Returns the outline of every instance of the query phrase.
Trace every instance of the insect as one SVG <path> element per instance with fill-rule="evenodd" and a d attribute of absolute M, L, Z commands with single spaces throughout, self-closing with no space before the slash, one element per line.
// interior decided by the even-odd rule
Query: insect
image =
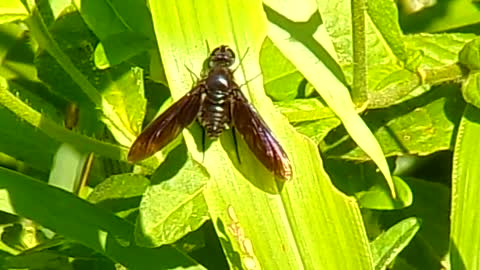
<path fill-rule="evenodd" d="M 178 136 L 182 129 L 188 126 L 195 120 L 199 122 L 210 139 L 217 139 L 226 128 L 237 129 L 250 149 L 264 166 L 282 179 L 286 180 L 291 178 L 292 170 L 288 157 L 264 121 L 245 97 L 233 77 L 233 72 L 230 68 L 235 61 L 235 53 L 227 46 L 223 45 L 213 50 L 208 60 L 208 71 L 188 93 L 176 102 L 144 129 L 131 146 L 127 159 L 132 162 L 143 160 L 161 149 Z M 235 130 L 232 131 L 235 139 Z"/>

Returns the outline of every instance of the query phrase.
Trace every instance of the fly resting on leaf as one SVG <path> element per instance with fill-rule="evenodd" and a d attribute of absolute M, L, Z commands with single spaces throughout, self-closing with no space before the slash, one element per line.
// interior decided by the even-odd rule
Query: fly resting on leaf
<path fill-rule="evenodd" d="M 251 150 L 262 164 L 280 178 L 287 180 L 291 178 L 292 171 L 288 157 L 264 121 L 244 96 L 233 77 L 233 72 L 230 68 L 235 61 L 235 53 L 227 46 L 223 45 L 213 50 L 209 58 L 207 75 L 199 80 L 195 87 L 146 127 L 133 143 L 128 154 L 128 161 L 135 162 L 145 159 L 161 149 L 178 136 L 182 129 L 188 126 L 195 120 L 199 122 L 208 136 L 213 139 L 218 138 L 227 127 L 236 128 Z"/>

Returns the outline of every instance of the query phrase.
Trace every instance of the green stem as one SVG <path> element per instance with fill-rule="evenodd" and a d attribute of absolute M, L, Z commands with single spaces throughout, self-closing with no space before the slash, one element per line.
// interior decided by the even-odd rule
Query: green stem
<path fill-rule="evenodd" d="M 352 99 L 355 104 L 360 105 L 366 102 L 368 98 L 367 72 L 366 45 L 365 22 L 366 4 L 365 0 L 351 0 L 352 12 L 352 22 L 353 54 L 353 78 Z"/>

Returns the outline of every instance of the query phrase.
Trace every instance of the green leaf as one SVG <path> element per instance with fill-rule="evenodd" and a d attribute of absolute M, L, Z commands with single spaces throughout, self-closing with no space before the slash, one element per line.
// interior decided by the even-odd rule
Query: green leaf
<path fill-rule="evenodd" d="M 0 210 L 29 218 L 73 240 L 77 241 L 98 252 L 102 253 L 129 268 L 134 269 L 151 269 L 152 265 L 156 265 L 160 269 L 170 269 L 181 264 L 188 269 L 203 269 L 189 258 L 170 247 L 165 247 L 157 249 L 151 249 L 139 247 L 132 243 L 133 227 L 130 223 L 117 217 L 111 213 L 98 208 L 78 198 L 72 194 L 45 184 L 33 179 L 0 167 Z"/>
<path fill-rule="evenodd" d="M 401 16 L 400 20 L 403 27 L 407 32 L 444 32 L 465 26 L 478 24 L 480 21 L 480 12 L 478 8 L 478 4 L 473 1 L 452 0 L 448 1 L 436 1 L 436 4 L 422 12 L 414 13 L 415 14 Z"/>
<path fill-rule="evenodd" d="M 382 212 L 381 220 L 384 227 L 389 227 L 403 219 L 411 217 L 416 217 L 421 220 L 422 226 L 410 243 L 399 256 L 398 258 L 412 266 L 415 269 L 439 269 L 445 262 L 445 258 L 448 254 L 450 241 L 450 190 L 446 185 L 442 184 L 420 179 L 408 177 L 403 177 L 406 183 L 410 186 L 413 193 L 414 200 L 412 206 L 396 211 Z M 435 169 L 438 165 L 434 164 Z"/>
<path fill-rule="evenodd" d="M 148 187 L 140 205 L 140 215 L 137 222 L 136 239 L 138 244 L 149 247 L 155 247 L 175 242 L 188 233 L 198 229 L 209 218 L 207 207 L 202 193 L 207 182 L 207 175 L 202 167 L 194 161 L 187 158 L 184 164 L 180 164 L 184 160 L 176 153 L 187 150 L 183 147 L 179 147 L 170 153 L 166 161 L 161 165 L 152 178 L 152 182 L 159 183 Z"/>
<path fill-rule="evenodd" d="M 120 33 L 110 36 L 100 43 L 98 45 L 95 50 L 94 57 L 95 65 L 100 69 L 105 69 L 121 63 L 134 56 L 150 49 L 154 48 L 155 44 L 154 42 L 143 35 L 133 32 L 123 32 L 125 33 Z"/>
<path fill-rule="evenodd" d="M 326 119 L 332 118 L 336 118 L 335 114 L 331 110 L 331 109 L 321 103 L 321 101 L 315 98 L 311 98 L 307 99 L 299 99 L 292 101 L 275 102 L 276 108 L 287 118 L 290 123 L 293 123 Z"/>
<path fill-rule="evenodd" d="M 115 104 L 110 103 L 88 79 L 88 77 L 77 68 L 73 62 L 53 38 L 47 28 L 42 17 L 40 15 L 36 9 L 27 22 L 32 34 L 43 48 L 50 54 L 61 67 L 66 74 L 70 77 L 81 90 L 83 95 L 87 97 L 90 104 L 94 104 L 96 110 L 101 109 L 101 118 L 108 127 L 112 128 L 112 132 L 115 137 L 121 144 L 128 145 L 133 141 L 134 137 L 129 124 L 125 122 L 125 115 L 121 114 Z M 86 48 L 89 48 L 88 38 L 86 41 Z M 79 22 L 79 27 L 84 27 Z"/>
<path fill-rule="evenodd" d="M 262 47 L 260 55 L 260 61 L 266 94 L 274 100 L 291 100 L 298 96 L 299 89 L 304 79 L 302 75 L 290 61 L 282 55 L 280 51 L 275 46 L 270 39 L 266 39 Z"/>
<path fill-rule="evenodd" d="M 397 192 L 397 197 L 393 199 L 390 195 L 389 189 L 382 176 L 378 171 L 373 162 L 367 162 L 359 164 L 343 159 L 327 159 L 325 162 L 325 168 L 336 186 L 344 193 L 355 197 L 362 208 L 385 210 L 398 209 L 407 207 L 411 205 L 413 200 L 412 192 L 407 184 L 399 177 L 395 176 L 393 177 L 395 188 Z"/>
<path fill-rule="evenodd" d="M 480 215 L 478 206 L 480 202 L 479 200 L 480 184 L 478 180 L 480 176 L 480 159 L 478 159 L 479 148 L 478 139 L 480 135 L 480 113 L 479 109 L 468 104 L 459 127 L 455 146 L 452 177 L 451 228 L 450 258 L 452 269 L 461 267 L 465 269 L 470 269 L 474 268 L 480 264 L 480 259 L 477 255 L 476 249 L 477 243 L 480 243 L 480 235 L 476 224 L 479 224 L 479 219 Z"/>
<path fill-rule="evenodd" d="M 146 105 L 146 101 L 144 97 L 143 74 L 143 70 L 139 68 L 130 68 L 121 66 L 116 68 L 110 69 L 100 82 L 99 89 L 102 89 L 102 96 L 113 109 L 113 113 L 105 113 L 104 122 L 112 133 L 116 140 L 123 145 L 130 145 L 133 140 L 133 134 L 138 134 L 142 128 L 143 121 Z M 106 109 L 103 111 L 107 112 L 110 111 Z M 117 119 L 117 121 L 112 121 L 112 119 Z"/>
<path fill-rule="evenodd" d="M 480 68 L 480 38 L 477 38 L 465 44 L 464 48 L 460 51 L 459 58 L 459 62 L 464 65 L 471 70 L 479 70 Z"/>
<path fill-rule="evenodd" d="M 395 258 L 409 243 L 414 236 L 420 228 L 421 222 L 416 218 L 412 217 L 404 220 L 396 224 L 390 228 L 385 232 L 379 236 L 371 243 L 375 269 L 385 269 Z"/>
<path fill-rule="evenodd" d="M 138 207 L 142 196 L 147 188 L 150 184 L 149 180 L 141 175 L 128 173 L 126 174 L 114 175 L 106 179 L 96 186 L 88 196 L 87 201 L 114 212 L 119 216 L 125 218 L 136 211 L 138 211 Z"/>
<path fill-rule="evenodd" d="M 377 185 L 367 191 L 356 194 L 358 202 L 361 206 L 365 208 L 381 210 L 396 209 L 410 206 L 413 200 L 413 196 L 411 191 L 408 185 L 399 177 L 394 176 L 393 179 L 397 196 L 395 199 L 396 200 L 392 199 L 388 191 L 382 188 Z"/>
<path fill-rule="evenodd" d="M 480 108 L 480 72 L 476 71 L 478 72 L 472 72 L 470 73 L 462 86 L 462 95 L 466 102 L 478 108 Z"/>
<path fill-rule="evenodd" d="M 456 86 L 446 85 L 437 88 L 429 93 L 420 96 L 400 104 L 383 109 L 369 111 L 364 117 L 364 119 L 368 125 L 374 132 L 375 136 L 380 143 L 386 156 L 391 156 L 406 153 L 424 156 L 443 150 L 451 149 L 452 137 L 455 131 L 455 127 L 459 122 L 465 105 Z M 357 160 L 369 160 L 368 156 L 359 148 L 354 145 L 351 140 L 342 139 L 339 143 L 340 138 L 344 138 L 346 132 L 339 130 L 331 135 L 330 140 L 322 144 L 322 150 L 330 157 L 338 157 Z M 331 140 L 335 144 L 329 143 Z"/>

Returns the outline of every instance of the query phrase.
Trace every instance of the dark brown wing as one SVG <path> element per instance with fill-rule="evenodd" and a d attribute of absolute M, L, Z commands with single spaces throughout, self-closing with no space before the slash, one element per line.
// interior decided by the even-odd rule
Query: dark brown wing
<path fill-rule="evenodd" d="M 231 119 L 232 117 L 233 126 L 237 129 L 244 139 L 252 152 L 256 155 L 257 159 L 268 169 L 285 180 L 287 180 L 291 178 L 292 171 L 289 159 L 284 151 L 264 121 L 245 97 L 240 90 L 235 89 L 232 104 Z"/>
<path fill-rule="evenodd" d="M 133 143 L 128 154 L 128 160 L 134 162 L 142 160 L 154 154 L 178 136 L 182 129 L 191 124 L 196 117 L 199 111 L 201 103 L 201 96 L 204 89 L 204 84 L 200 84 L 176 102 L 146 127 Z"/>

